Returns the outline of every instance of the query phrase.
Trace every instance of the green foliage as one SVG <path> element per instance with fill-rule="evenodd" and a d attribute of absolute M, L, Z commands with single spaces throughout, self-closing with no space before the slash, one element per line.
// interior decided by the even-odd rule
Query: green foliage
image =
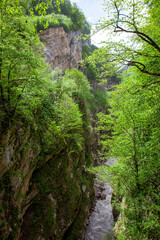
<path fill-rule="evenodd" d="M 89 61 L 88 63 L 88 59 L 93 53 L 95 49 L 96 51 L 97 47 L 95 45 L 91 45 L 85 44 L 86 45 L 82 46 L 82 59 L 84 60 L 85 64 L 85 68 L 87 75 L 87 79 L 88 77 L 89 81 L 92 81 L 98 79 L 99 71 L 99 70 L 95 62 L 91 62 Z"/>
<path fill-rule="evenodd" d="M 74 2 L 73 6 L 70 1 L 70 0 L 59 1 L 51 0 L 53 1 L 43 0 L 37 0 L 29 3 L 29 6 L 30 12 L 34 12 L 30 15 L 34 15 L 39 16 L 34 19 L 33 20 L 37 27 L 37 31 L 43 30 L 49 27 L 57 27 L 61 26 L 64 27 L 65 31 L 68 32 L 72 31 L 83 30 L 84 34 L 89 34 L 90 32 L 90 28 L 88 23 L 86 22 L 84 14 L 80 11 L 78 7 Z"/>
<path fill-rule="evenodd" d="M 33 25 L 28 18 L 24 17 L 23 8 L 19 2 L 19 1 L 8 1 L 1 1 L 1 19 L 0 23 L 1 27 L 0 44 L 0 84 L 1 94 L 0 96 L 1 120 L 4 123 L 12 120 L 18 112 L 19 108 L 21 104 L 21 110 L 26 107 L 22 103 L 27 95 L 28 94 L 33 97 L 32 93 L 27 93 L 27 89 L 33 89 L 30 91 L 34 94 L 35 103 L 39 100 L 35 95 L 34 89 L 37 85 L 41 86 L 41 84 L 45 82 L 44 77 L 44 72 L 47 72 L 45 60 L 41 58 L 40 49 L 40 43 L 38 37 L 36 33 Z M 50 78 L 48 73 L 45 78 Z"/>
<path fill-rule="evenodd" d="M 26 88 L 22 102 L 17 109 L 19 116 L 23 118 L 31 123 L 34 123 L 33 127 L 39 135 L 43 151 L 48 153 L 53 151 L 60 152 L 61 150 L 70 146 L 72 152 L 81 150 L 83 145 L 83 125 L 85 120 L 87 121 L 90 115 L 89 109 L 92 101 L 92 95 L 90 90 L 90 86 L 86 78 L 82 73 L 75 69 L 71 70 L 68 70 L 63 77 L 61 72 L 56 70 L 52 72 L 52 78 L 55 80 L 49 81 L 45 80 L 40 90 L 38 85 L 33 88 Z M 33 98 L 34 94 L 37 96 Z M 84 115 L 86 117 L 84 121 Z"/>
<path fill-rule="evenodd" d="M 82 47 L 82 57 L 84 61 L 85 65 L 85 69 L 87 76 L 87 77 L 91 84 L 93 88 L 94 104 L 93 108 L 94 110 L 96 109 L 99 111 L 104 111 L 108 107 L 108 103 L 107 103 L 109 96 L 109 95 L 106 91 L 105 86 L 102 87 L 98 84 L 102 81 L 101 76 L 101 64 L 99 58 L 101 56 L 96 53 L 100 50 L 94 45 L 90 45 L 86 44 Z M 112 78 L 111 81 L 112 83 Z"/>
<path fill-rule="evenodd" d="M 35 15 L 43 15 L 43 16 L 47 14 L 49 14 L 53 12 L 57 13 L 60 12 L 61 8 L 60 5 L 64 3 L 64 0 L 27 0 L 24 2 L 28 2 L 27 14 L 32 16 Z"/>
<path fill-rule="evenodd" d="M 83 143 L 83 129 L 84 121 L 88 121 L 90 114 L 90 107 L 92 100 L 92 96 L 90 86 L 86 78 L 82 73 L 75 69 L 66 71 L 64 77 L 60 71 L 51 71 L 41 54 L 42 50 L 40 44 L 39 39 L 32 23 L 24 14 L 23 9 L 18 1 L 12 3 L 8 0 L 1 2 L 2 15 L 1 22 L 0 72 L 0 89 L 1 87 L 0 103 L 1 124 L 3 132 L 10 126 L 14 124 L 26 125 L 31 124 L 33 128 L 39 136 L 41 143 L 44 152 L 60 151 L 66 147 L 72 145 L 72 151 L 81 150 Z"/>
<path fill-rule="evenodd" d="M 3 137 L 11 129 L 22 129 L 22 135 L 17 139 L 22 139 L 22 143 L 17 145 L 18 157 L 21 160 L 29 149 L 32 156 L 29 163 L 32 170 L 28 172 L 23 176 L 23 171 L 18 172 L 13 170 L 4 174 L 2 187 L 5 189 L 4 194 L 7 215 L 3 214 L 7 222 L 1 225 L 1 234 L 6 228 L 11 229 L 9 236 L 5 236 L 8 240 L 16 238 L 20 226 L 19 215 L 19 209 L 9 203 L 14 194 L 12 190 L 12 179 L 24 177 L 29 180 L 33 169 L 36 169 L 33 174 L 32 182 L 39 188 L 39 192 L 31 201 L 31 209 L 35 207 L 34 211 L 35 215 L 28 217 L 32 220 L 26 227 L 31 231 L 28 237 L 22 230 L 22 236 L 37 239 L 36 233 L 43 227 L 44 237 L 49 239 L 54 234 L 61 237 L 62 233 L 57 227 L 58 216 L 68 216 L 67 223 L 72 219 L 74 219 L 80 208 L 82 196 L 82 192 L 78 184 L 78 178 L 75 182 L 72 175 L 70 163 L 75 170 L 78 163 L 81 169 L 86 160 L 85 155 L 87 155 L 89 147 L 88 139 L 90 123 L 90 108 L 93 98 L 89 83 L 84 74 L 76 69 L 66 71 L 64 76 L 60 70 L 53 71 L 44 58 L 44 52 L 42 48 L 36 31 L 30 17 L 25 15 L 26 5 L 23 6 L 21 1 L 1 0 L 0 5 L 1 10 L 0 27 L 0 131 Z M 18 201 L 25 200 L 25 196 L 20 185 L 17 196 L 14 196 L 14 202 Z M 67 29 L 67 20 L 69 20 L 66 16 L 56 15 L 57 18 L 61 25 L 65 24 Z M 46 196 L 50 194 L 57 200 L 55 206 L 52 198 Z M 33 155 L 37 150 L 37 146 L 41 154 Z M 86 153 L 83 149 L 86 141 L 87 148 Z M 56 159 L 55 155 L 62 154 L 61 158 Z M 71 199 L 74 188 L 76 194 Z M 30 211 L 30 208 L 27 209 L 25 218 Z M 34 19 L 46 19 L 42 16 Z M 63 213 L 62 205 L 67 212 Z M 0 212 L 4 210 L 0 206 Z M 62 156 L 64 151 L 65 157 Z M 16 160 L 16 152 L 14 158 Z M 51 16 L 46 16 L 50 19 Z"/>
<path fill-rule="evenodd" d="M 85 59 L 86 58 L 91 55 L 92 55 L 92 54 L 94 51 L 95 50 L 98 48 L 96 46 L 92 44 L 93 45 L 91 45 L 86 44 L 82 46 L 82 57 L 84 61 Z"/>
<path fill-rule="evenodd" d="M 90 85 L 84 74 L 80 71 L 76 70 L 78 69 L 74 69 L 72 70 L 67 70 L 64 77 L 64 80 L 65 82 L 66 78 L 70 79 L 70 81 L 75 83 L 76 84 L 74 89 L 73 96 L 77 102 L 77 103 L 81 104 L 82 103 L 86 105 L 88 104 L 88 108 L 89 108 L 89 104 L 92 102 L 92 98 L 91 89 Z M 70 84 L 65 87 L 69 87 L 73 86 Z"/>
<path fill-rule="evenodd" d="M 71 4 L 70 0 L 64 0 L 64 2 L 60 4 L 61 12 L 63 14 L 69 17 L 71 17 L 72 8 L 72 4 Z"/>
<path fill-rule="evenodd" d="M 74 27 L 72 22 L 71 19 L 64 15 L 52 13 L 45 16 L 40 16 L 34 17 L 33 22 L 36 27 L 36 28 L 38 32 L 47 28 L 52 27 L 63 27 L 66 32 L 70 32 L 70 31 L 74 30 Z"/>
<path fill-rule="evenodd" d="M 106 10 L 107 11 L 106 18 L 98 29 L 103 29 L 110 30 L 108 39 L 104 40 L 105 49 L 109 51 L 108 55 L 109 57 L 109 61 L 116 63 L 115 67 L 118 69 L 125 65 L 128 65 L 136 68 L 143 73 L 153 76 L 160 76 L 160 73 L 158 68 L 160 61 L 160 48 L 159 27 L 159 22 L 160 10 L 158 1 L 144 1 L 139 0 L 135 1 L 118 0 L 114 1 L 110 0 L 108 1 L 104 1 Z"/>
<path fill-rule="evenodd" d="M 85 21 L 85 24 L 82 30 L 82 34 L 87 35 L 91 36 L 90 35 L 91 31 L 91 27 L 87 21 Z"/>
<path fill-rule="evenodd" d="M 96 64 L 94 64 L 88 63 L 90 64 L 86 64 L 86 68 L 87 78 L 91 81 L 96 80 L 98 78 L 98 74 L 99 72 L 97 67 Z"/>
<path fill-rule="evenodd" d="M 85 26 L 85 17 L 83 13 L 79 10 L 78 6 L 74 3 L 72 7 L 71 18 L 74 25 L 74 30 L 76 30 L 83 29 Z"/>
<path fill-rule="evenodd" d="M 100 114 L 99 130 L 112 131 L 111 136 L 103 135 L 101 142 L 104 150 L 108 152 L 106 155 L 117 159 L 117 163 L 113 166 L 109 168 L 101 168 L 98 170 L 100 175 L 107 179 L 111 178 L 112 185 L 116 194 L 120 199 L 124 198 L 125 202 L 121 205 L 122 220 L 117 222 L 117 239 L 122 239 L 121 234 L 124 237 L 134 239 L 158 239 L 160 235 L 160 230 L 158 222 L 158 218 L 160 211 L 158 203 L 159 201 L 159 190 L 160 178 L 157 176 L 160 169 L 159 158 L 160 157 L 159 146 L 160 139 L 159 128 L 160 127 L 158 117 L 160 113 L 160 106 L 158 100 L 160 96 L 159 91 L 160 89 L 158 85 L 151 85 L 143 90 L 139 90 L 142 81 L 147 81 L 148 79 L 136 72 L 131 72 L 131 76 L 124 79 L 123 83 L 119 85 L 118 90 L 112 93 L 112 98 L 110 101 L 111 109 L 110 115 Z M 120 225 L 123 229 L 119 229 Z"/>
<path fill-rule="evenodd" d="M 102 111 L 107 108 L 108 108 L 108 100 L 110 97 L 107 91 L 103 88 L 99 88 L 93 92 L 94 97 L 95 101 L 95 103 L 96 107 L 100 110 L 98 111 Z"/>
<path fill-rule="evenodd" d="M 108 46 L 104 47 L 102 47 L 98 49 L 95 49 L 92 54 L 86 60 L 86 62 L 93 65 L 96 64 L 99 76 L 102 82 L 103 80 L 107 82 L 111 77 L 112 76 L 116 76 L 117 74 L 117 67 L 115 63 L 114 64 L 114 60 L 112 61 L 111 57 L 112 53 L 110 56 L 110 50 Z"/>
<path fill-rule="evenodd" d="M 142 1 L 132 1 L 119 0 L 117 1 L 106 1 L 106 8 L 109 12 L 108 19 L 106 19 L 100 28 L 114 29 L 114 33 L 119 37 L 115 42 L 112 35 L 113 41 L 106 41 L 107 45 L 101 49 L 94 52 L 94 56 L 103 69 L 107 69 L 107 74 L 110 73 L 110 68 L 119 70 L 120 66 L 124 64 L 135 67 L 135 69 L 128 69 L 123 77 L 123 81 L 111 95 L 110 104 L 110 115 L 106 115 L 101 112 L 98 116 L 100 120 L 98 129 L 103 132 L 101 139 L 102 148 L 105 153 L 105 158 L 110 157 L 118 159 L 115 166 L 92 169 L 93 172 L 97 171 L 100 178 L 111 181 L 117 199 L 121 215 L 118 220 L 115 227 L 115 232 L 117 239 L 159 239 L 160 235 L 159 218 L 160 210 L 158 202 L 160 201 L 159 193 L 160 179 L 158 173 L 160 170 L 160 165 L 159 161 L 160 155 L 159 146 L 160 138 L 159 129 L 160 125 L 159 123 L 160 107 L 159 102 L 160 94 L 160 73 L 159 69 L 160 51 L 160 42 L 158 24 L 159 26 L 159 13 L 160 9 L 157 1 L 145 1 L 145 8 Z M 129 35 L 125 41 L 119 34 L 123 32 Z M 92 55 L 90 62 L 94 59 Z M 105 131 L 110 134 L 105 134 Z"/>

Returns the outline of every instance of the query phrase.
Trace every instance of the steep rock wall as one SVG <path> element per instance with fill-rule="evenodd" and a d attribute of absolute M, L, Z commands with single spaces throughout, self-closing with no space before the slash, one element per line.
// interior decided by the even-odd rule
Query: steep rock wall
<path fill-rule="evenodd" d="M 86 162 L 87 149 L 84 144 L 83 150 L 71 153 L 69 147 L 62 149 L 58 152 L 54 152 L 51 154 L 47 154 L 43 151 L 39 139 L 34 130 L 29 127 L 27 129 L 22 127 L 14 127 L 1 137 L 1 163 L 6 161 L 6 153 L 8 157 L 8 161 L 1 172 L 0 189 L 0 239 L 5 240 L 31 240 L 35 239 L 54 240 L 68 239 L 68 235 L 72 239 L 82 240 L 84 233 L 86 216 L 88 216 L 91 205 L 90 201 L 93 197 L 92 181 L 91 177 L 84 172 L 84 166 Z"/>
<path fill-rule="evenodd" d="M 57 67 L 58 68 L 60 68 L 64 73 L 66 69 L 71 68 L 69 69 L 75 68 L 79 68 L 81 60 L 82 60 L 82 45 L 81 36 L 80 38 L 81 33 L 80 31 L 67 33 L 64 31 L 63 27 L 60 27 L 56 28 L 50 28 L 45 30 L 39 35 L 41 40 L 44 44 L 47 60 L 50 64 L 53 69 Z"/>

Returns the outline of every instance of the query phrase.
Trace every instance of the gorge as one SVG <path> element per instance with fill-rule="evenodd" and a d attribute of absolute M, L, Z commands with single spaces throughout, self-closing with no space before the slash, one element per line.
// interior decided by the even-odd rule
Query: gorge
<path fill-rule="evenodd" d="M 159 222 L 160 210 L 160 173 L 160 123 L 159 119 L 160 113 L 160 36 L 159 31 L 160 13 L 159 0 L 138 0 L 134 1 L 118 0 L 104 0 L 105 17 L 96 24 L 98 33 L 103 31 L 107 34 L 102 47 L 98 48 L 90 42 L 91 28 L 84 15 L 77 5 L 69 0 L 0 0 L 0 7 L 0 240 L 102 240 L 106 239 L 129 240 L 160 240 L 160 226 Z M 115 164 L 105 163 L 108 159 L 116 159 Z M 95 175 L 105 184 L 95 182 Z M 101 1 L 94 1 L 97 3 L 88 6 L 99 6 Z M 81 0 L 82 6 L 89 3 L 85 0 Z M 122 38 L 124 33 L 127 37 L 127 41 Z M 110 201 L 112 201 L 113 215 L 111 206 Z"/>
<path fill-rule="evenodd" d="M 78 69 L 85 70 L 81 67 L 82 57 L 82 43 L 80 31 L 66 33 L 62 27 L 48 28 L 39 34 L 44 50 L 43 54 L 47 56 L 47 61 L 53 70 L 56 69 L 53 78 L 57 93 L 61 88 L 61 96 L 57 98 L 56 103 L 58 107 L 58 113 L 54 113 L 50 118 L 55 118 L 54 114 L 59 114 L 56 124 L 64 123 L 61 132 L 64 138 L 60 138 L 56 126 L 52 130 L 41 113 L 41 111 L 48 112 L 51 105 L 45 106 L 45 98 L 42 105 L 36 107 L 33 114 L 32 121 L 28 120 L 22 120 L 19 112 L 16 120 L 9 121 L 6 127 L 5 119 L 2 123 L 1 136 L 0 140 L 1 146 L 0 165 L 1 187 L 0 199 L 1 213 L 0 233 L 1 239 L 16 240 L 35 239 L 39 240 L 46 239 L 71 239 L 82 240 L 84 237 L 86 225 L 94 199 L 93 178 L 89 173 L 85 172 L 84 167 L 91 165 L 91 148 L 93 135 L 91 127 L 89 107 L 87 101 L 93 98 L 86 78 L 82 72 L 78 73 Z M 67 81 L 74 86 L 71 93 L 67 86 Z M 68 72 L 64 73 L 68 69 L 75 69 Z M 68 76 L 72 81 L 67 80 Z M 73 98 L 70 104 L 70 97 Z M 54 93 L 52 102 L 55 98 Z"/>
<path fill-rule="evenodd" d="M 89 161 L 90 147 L 90 142 L 89 137 L 90 133 L 90 129 L 89 125 L 83 127 L 85 131 L 82 135 L 81 139 L 82 148 L 77 146 L 72 146 L 74 140 L 68 143 L 63 142 L 64 146 L 57 146 L 53 152 L 46 153 L 41 144 L 41 139 L 31 124 L 24 126 L 21 122 L 2 132 L 1 139 L 1 154 L 0 158 L 1 190 L 0 200 L 1 204 L 1 239 L 70 239 L 67 237 L 73 234 L 72 239 L 82 239 L 84 234 L 85 222 L 89 213 L 94 195 L 92 185 L 92 177 L 84 172 L 84 164 Z M 46 44 L 46 50 L 47 58 L 52 67 L 59 67 L 64 73 L 67 68 L 79 67 L 77 66 L 82 59 L 82 50 L 81 41 L 76 39 L 77 33 L 71 33 L 69 36 L 61 27 L 53 29 L 48 29 L 44 31 L 41 37 Z M 70 116 L 74 122 L 73 116 Z M 79 131 L 76 129 L 75 125 L 75 131 Z"/>

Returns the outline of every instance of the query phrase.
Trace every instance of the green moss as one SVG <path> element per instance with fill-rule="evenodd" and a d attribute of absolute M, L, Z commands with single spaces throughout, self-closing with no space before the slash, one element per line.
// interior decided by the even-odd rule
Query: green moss
<path fill-rule="evenodd" d="M 10 233 L 7 239 L 8 240 L 14 240 L 16 235 L 16 233 L 17 232 L 14 231 L 10 232 Z"/>

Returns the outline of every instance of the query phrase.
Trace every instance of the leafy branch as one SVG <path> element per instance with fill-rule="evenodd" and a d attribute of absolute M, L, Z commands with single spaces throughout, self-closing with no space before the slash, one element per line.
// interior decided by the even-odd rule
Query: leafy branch
<path fill-rule="evenodd" d="M 115 42 L 106 42 L 110 49 L 111 57 L 110 61 L 112 61 L 112 55 L 115 61 L 116 59 L 118 63 L 121 63 L 130 66 L 136 67 L 140 72 L 153 76 L 160 76 L 158 69 L 154 70 L 149 70 L 150 66 L 146 64 L 145 58 L 153 58 L 151 59 L 157 58 L 157 61 L 160 57 L 160 47 L 158 43 L 154 39 L 153 34 L 146 34 L 146 28 L 144 27 L 140 29 L 138 22 L 139 20 L 137 16 L 137 11 L 135 1 L 133 0 L 132 3 L 128 3 L 130 7 L 130 13 L 125 13 L 123 3 L 126 4 L 124 1 L 120 1 L 114 0 L 113 3 L 113 7 L 115 10 L 115 14 L 114 18 L 104 22 L 98 28 L 98 30 L 104 30 L 113 27 L 115 33 L 125 33 L 134 35 L 138 38 L 133 39 L 138 41 L 138 45 L 129 47 L 128 47 L 126 43 L 122 44 L 119 40 L 119 42 L 113 41 Z M 149 50 L 149 47 L 152 47 L 153 51 Z M 145 42 L 148 45 L 144 45 Z"/>

